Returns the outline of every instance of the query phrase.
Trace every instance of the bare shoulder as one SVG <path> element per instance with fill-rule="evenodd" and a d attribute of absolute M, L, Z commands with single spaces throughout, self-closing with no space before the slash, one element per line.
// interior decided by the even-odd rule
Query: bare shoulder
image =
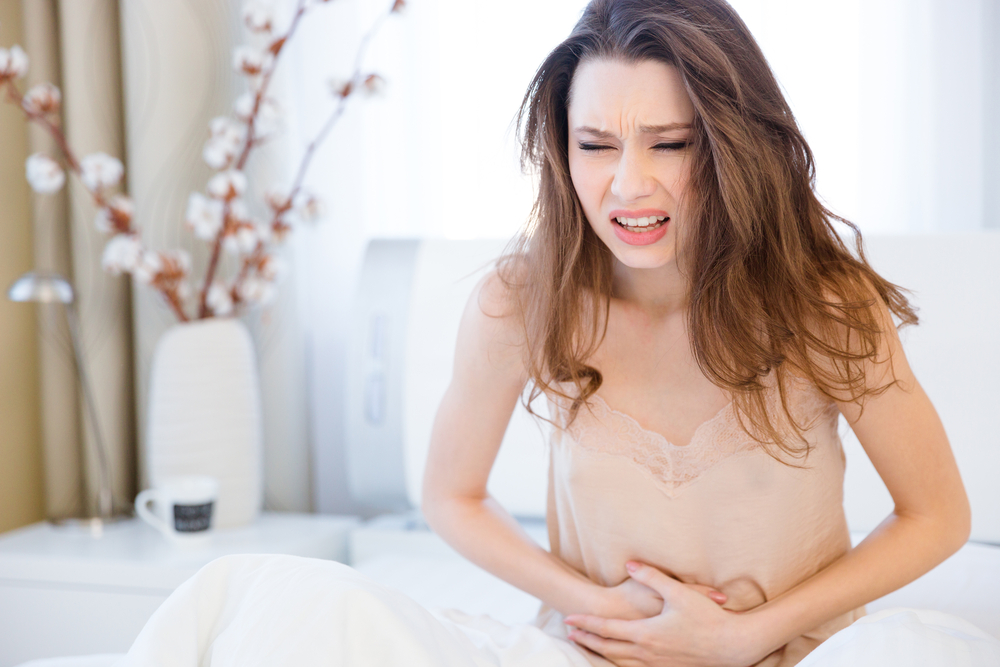
<path fill-rule="evenodd" d="M 456 371 L 465 370 L 476 372 L 485 371 L 511 377 L 524 378 L 524 357 L 526 350 L 524 324 L 513 287 L 495 268 L 485 275 L 474 288 L 466 305 L 459 331 L 456 353 Z M 459 368 L 460 364 L 469 368 Z"/>

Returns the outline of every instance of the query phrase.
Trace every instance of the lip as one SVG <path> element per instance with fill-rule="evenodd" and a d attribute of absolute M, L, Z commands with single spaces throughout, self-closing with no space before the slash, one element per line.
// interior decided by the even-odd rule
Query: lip
<path fill-rule="evenodd" d="M 669 217 L 669 214 L 665 211 L 658 209 L 644 209 L 634 210 L 619 209 L 609 212 L 609 219 L 613 219 L 619 217 L 634 218 L 654 216 L 665 217 Z"/>
<path fill-rule="evenodd" d="M 653 244 L 663 237 L 672 221 L 667 212 L 659 209 L 649 209 L 629 210 L 619 209 L 610 212 L 609 221 L 612 226 L 617 237 L 628 245 L 640 246 Z M 647 232 L 630 232 L 616 222 L 615 218 L 622 217 L 631 218 L 648 217 L 651 216 L 667 217 L 666 221 L 655 230 Z"/>

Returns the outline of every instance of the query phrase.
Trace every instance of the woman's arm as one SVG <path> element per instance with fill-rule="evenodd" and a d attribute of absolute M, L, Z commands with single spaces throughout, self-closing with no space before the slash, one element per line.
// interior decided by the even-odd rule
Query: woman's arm
<path fill-rule="evenodd" d="M 869 366 L 866 381 L 870 387 L 883 385 L 894 375 L 899 382 L 881 394 L 867 398 L 863 410 L 848 400 L 838 403 L 894 499 L 894 510 L 862 543 L 818 573 L 775 598 L 743 614 L 724 614 L 685 592 L 653 567 L 639 565 L 631 576 L 659 591 L 666 601 L 662 615 L 645 621 L 623 623 L 588 617 L 571 617 L 566 621 L 583 630 L 570 634 L 576 641 L 622 664 L 721 664 L 750 665 L 805 632 L 895 590 L 924 574 L 960 548 L 970 533 L 970 508 L 948 440 L 936 411 L 910 369 L 888 311 L 883 304 L 881 316 L 884 339 L 877 358 Z"/>
<path fill-rule="evenodd" d="M 775 649 L 796 636 L 832 618 L 886 595 L 921 576 L 959 549 L 968 540 L 971 518 L 969 503 L 943 426 L 927 395 L 914 377 L 887 309 L 883 305 L 881 315 L 885 345 L 871 369 L 871 381 L 885 383 L 893 372 L 899 382 L 881 394 L 867 400 L 862 411 L 854 402 L 843 402 L 839 405 L 894 500 L 894 511 L 858 546 L 817 574 L 743 616 L 752 633 L 763 640 L 760 655 Z"/>
<path fill-rule="evenodd" d="M 463 556 L 502 579 L 531 594 L 562 613 L 597 610 L 598 586 L 535 543 L 509 514 L 486 492 L 487 480 L 509 420 L 526 383 L 523 336 L 509 306 L 502 281 L 493 273 L 478 284 L 466 306 L 459 332 L 452 380 L 436 415 L 423 485 L 422 509 L 429 525 Z"/>

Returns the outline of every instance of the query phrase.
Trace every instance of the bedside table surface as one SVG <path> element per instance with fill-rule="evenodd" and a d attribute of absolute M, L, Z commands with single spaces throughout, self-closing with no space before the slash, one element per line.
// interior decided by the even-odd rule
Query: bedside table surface
<path fill-rule="evenodd" d="M 346 561 L 348 532 L 360 522 L 356 517 L 285 513 L 263 513 L 253 524 L 241 528 L 215 531 L 204 541 L 191 544 L 175 543 L 138 518 L 103 526 L 103 536 L 95 539 L 86 525 L 58 525 L 40 523 L 0 535 L 0 580 L 38 584 L 45 582 L 132 589 L 136 591 L 170 591 L 211 560 L 224 555 L 244 553 L 274 553 Z"/>

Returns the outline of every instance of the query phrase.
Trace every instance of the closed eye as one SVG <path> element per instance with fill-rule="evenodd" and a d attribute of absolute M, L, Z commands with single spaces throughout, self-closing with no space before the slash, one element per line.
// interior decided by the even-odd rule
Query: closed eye
<path fill-rule="evenodd" d="M 581 150 L 591 152 L 600 152 L 600 151 L 612 149 L 613 147 L 605 145 L 596 144 L 590 143 L 579 143 L 578 146 Z"/>
<path fill-rule="evenodd" d="M 688 146 L 688 141 L 680 141 L 678 142 L 668 142 L 656 144 L 654 147 L 654 149 L 666 151 L 673 151 L 682 150 Z"/>

